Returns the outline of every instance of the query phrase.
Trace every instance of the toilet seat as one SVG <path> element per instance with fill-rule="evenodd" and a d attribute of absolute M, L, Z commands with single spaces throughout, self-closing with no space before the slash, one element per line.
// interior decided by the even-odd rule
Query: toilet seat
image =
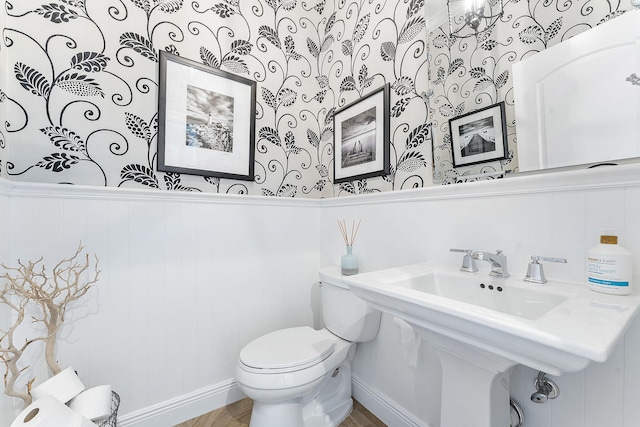
<path fill-rule="evenodd" d="M 244 369 L 255 372 L 283 373 L 301 370 L 320 363 L 332 354 L 337 342 L 328 338 L 327 334 L 307 326 L 302 326 L 275 331 L 260 337 L 245 346 L 240 353 L 239 360 L 242 364 Z"/>

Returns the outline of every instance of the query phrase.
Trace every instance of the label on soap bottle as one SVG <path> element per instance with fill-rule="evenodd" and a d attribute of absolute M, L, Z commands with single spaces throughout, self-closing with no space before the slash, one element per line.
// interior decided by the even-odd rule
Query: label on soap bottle
<path fill-rule="evenodd" d="M 608 256 L 600 254 L 598 255 L 589 255 L 587 259 L 588 263 L 588 281 L 593 290 L 621 294 L 630 292 L 630 281 L 632 265 L 631 264 L 631 256 L 620 255 L 614 256 Z"/>

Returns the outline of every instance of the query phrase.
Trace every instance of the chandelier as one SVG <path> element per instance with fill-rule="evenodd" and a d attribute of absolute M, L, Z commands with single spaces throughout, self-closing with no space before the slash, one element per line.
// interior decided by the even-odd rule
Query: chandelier
<path fill-rule="evenodd" d="M 464 38 L 481 35 L 483 33 L 491 30 L 503 15 L 503 0 L 447 0 L 447 6 L 449 22 L 450 35 L 459 38 Z"/>

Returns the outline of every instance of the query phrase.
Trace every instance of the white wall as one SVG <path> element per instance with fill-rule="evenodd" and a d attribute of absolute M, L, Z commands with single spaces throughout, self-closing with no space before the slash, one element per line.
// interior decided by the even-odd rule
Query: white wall
<path fill-rule="evenodd" d="M 81 239 L 89 252 L 98 254 L 103 274 L 95 292 L 73 310 L 62 334 L 58 355 L 62 365 L 73 365 L 88 386 L 110 382 L 122 397 L 120 426 L 168 426 L 241 397 L 233 381 L 233 368 L 240 347 L 263 332 L 287 326 L 316 323 L 316 272 L 319 266 L 336 264 L 344 250 L 335 220 L 363 219 L 355 248 L 363 271 L 429 260 L 457 268 L 461 257 L 447 251 L 451 246 L 486 250 L 505 249 L 513 277 L 523 276 L 531 254 L 567 257 L 569 264 L 545 266 L 548 278 L 583 281 L 585 249 L 595 244 L 600 227 L 613 226 L 619 230 L 622 244 L 636 254 L 640 253 L 640 226 L 636 220 L 640 207 L 640 168 L 632 166 L 546 175 L 318 201 L 169 193 L 2 182 L 0 237 L 12 243 L 0 250 L 4 260 L 31 259 L 43 255 L 50 262 L 72 252 Z M 636 321 L 609 361 L 581 372 L 554 378 L 562 390 L 559 399 L 540 406 L 529 402 L 536 371 L 518 367 L 512 374 L 512 396 L 524 407 L 528 427 L 637 427 L 640 409 L 640 323 Z M 440 376 L 438 361 L 428 345 L 424 345 L 416 369 L 404 362 L 398 331 L 389 317 L 384 315 L 378 339 L 360 346 L 354 362 L 357 390 L 377 394 L 388 406 L 405 413 L 408 425 L 438 425 Z M 14 409 L 4 396 L 0 401 L 3 415 Z M 488 267 L 480 264 L 481 274 L 488 273 Z"/>
<path fill-rule="evenodd" d="M 614 169 L 590 170 L 538 176 L 521 176 L 493 182 L 480 182 L 353 198 L 332 199 L 324 202 L 322 212 L 322 265 L 333 264 L 344 249 L 337 231 L 336 219 L 362 219 L 362 224 L 353 252 L 360 256 L 362 272 L 430 260 L 458 269 L 461 261 L 460 254 L 449 253 L 449 247 L 491 251 L 502 248 L 509 257 L 509 269 L 513 277 L 523 277 L 531 255 L 566 257 L 567 265 L 545 264 L 547 278 L 583 282 L 586 250 L 598 243 L 599 229 L 612 226 L 619 232 L 621 244 L 636 254 L 635 280 L 640 286 L 640 224 L 637 220 L 640 209 L 640 168 L 636 166 L 619 166 Z M 511 394 L 524 408 L 527 427 L 638 427 L 640 415 L 640 319 L 637 319 L 608 362 L 592 365 L 584 371 L 555 378 L 561 390 L 560 398 L 543 405 L 533 404 L 529 398 L 534 389 L 533 382 L 537 372 L 521 366 L 513 371 Z M 383 315 L 379 338 L 359 347 L 353 369 L 354 375 L 370 389 L 378 390 L 410 414 L 417 425 L 438 425 L 440 376 L 438 362 L 428 345 L 423 346 L 417 369 L 407 366 L 400 347 L 399 329 L 394 326 L 390 316 Z M 480 274 L 488 274 L 489 266 L 479 262 Z"/>
<path fill-rule="evenodd" d="M 320 256 L 317 248 L 319 216 L 318 202 L 246 196 L 224 196 L 47 185 L 17 184 L 10 196 L 1 196 L 0 223 L 9 230 L 6 237 L 0 227 L 3 244 L 2 262 L 14 263 L 17 258 L 28 260 L 44 256 L 47 266 L 74 252 L 79 242 L 83 242 L 86 252 L 98 254 L 102 274 L 95 290 L 72 309 L 62 331 L 57 354 L 61 365 L 75 367 L 86 386 L 111 384 L 121 397 L 121 425 L 153 426 L 172 425 L 236 400 L 240 397 L 233 380 L 235 363 L 241 348 L 251 340 L 267 332 L 289 326 L 314 325 L 312 304 Z M 5 399 L 1 413 L 16 412 Z M 172 404 L 178 408 L 165 414 Z"/>
<path fill-rule="evenodd" d="M 7 181 L 0 179 L 0 260 L 6 261 L 9 251 L 8 238 L 7 240 L 9 227 L 8 218 L 9 212 L 8 208 L 9 204 L 9 197 L 11 185 Z M 0 426 L 9 425 L 12 420 L 12 411 L 8 410 L 12 403 L 12 399 L 2 393 L 0 396 Z M 4 329 L 5 325 L 9 324 L 11 316 L 10 310 L 4 304 L 0 304 L 0 329 Z"/>

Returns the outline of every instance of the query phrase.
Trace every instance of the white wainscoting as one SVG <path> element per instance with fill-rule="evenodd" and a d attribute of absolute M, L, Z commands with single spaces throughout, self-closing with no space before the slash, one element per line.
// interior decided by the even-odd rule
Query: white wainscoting
<path fill-rule="evenodd" d="M 335 220 L 362 220 L 354 251 L 360 258 L 362 271 L 428 260 L 456 267 L 461 259 L 448 251 L 453 246 L 482 250 L 503 249 L 509 257 L 511 274 L 523 276 L 531 254 L 567 257 L 569 264 L 545 266 L 548 277 L 576 281 L 583 280 L 585 250 L 596 243 L 600 227 L 616 227 L 623 246 L 640 255 L 640 167 L 630 165 L 604 170 L 578 171 L 327 200 L 286 200 L 246 196 L 204 195 L 0 182 L 0 201 L 2 205 L 0 235 L 10 248 L 0 249 L 3 260 L 28 259 L 43 256 L 50 262 L 73 252 L 81 239 L 88 252 L 98 254 L 103 272 L 94 292 L 69 312 L 69 322 L 62 332 L 58 356 L 62 364 L 73 366 L 88 387 L 110 382 L 122 397 L 121 418 L 122 426 L 168 426 L 240 398 L 232 376 L 237 353 L 246 342 L 268 331 L 298 324 L 318 325 L 317 268 L 338 263 L 344 248 Z M 511 394 L 524 408 L 528 427 L 637 427 L 640 413 L 640 320 L 636 320 L 608 362 L 592 365 L 584 371 L 555 378 L 561 390 L 560 398 L 540 406 L 529 401 L 536 372 L 520 366 L 512 371 Z M 416 368 L 408 365 L 400 345 L 399 330 L 385 314 L 377 340 L 359 345 L 353 365 L 355 397 L 391 426 L 439 426 L 440 363 L 424 341 Z M 0 401 L 3 414 L 16 409 L 5 396 Z M 480 265 L 481 273 L 488 272 L 488 266 Z"/>
<path fill-rule="evenodd" d="M 87 387 L 111 383 L 122 399 L 120 413 L 124 425 L 163 427 L 187 419 L 237 399 L 238 392 L 218 390 L 234 377 L 234 368 L 240 349 L 251 340 L 267 332 L 285 327 L 314 324 L 319 262 L 319 201 L 259 197 L 143 191 L 22 183 L 4 184 L 9 189 L 0 195 L 4 208 L 0 211 L 3 263 L 44 257 L 47 267 L 73 253 L 81 240 L 87 253 L 98 255 L 102 272 L 96 288 L 67 313 L 67 321 L 61 332 L 57 355 L 62 366 L 73 366 Z M 196 403 L 189 399 L 209 387 L 216 387 Z M 16 413 L 11 401 L 4 398 L 2 412 Z M 158 405 L 169 405 L 173 412 L 158 411 Z M 39 374 L 36 382 L 43 381 L 41 368 Z"/>
<path fill-rule="evenodd" d="M 599 229 L 613 226 L 619 233 L 620 243 L 635 254 L 634 281 L 640 289 L 640 170 L 637 164 L 612 168 L 566 172 L 555 174 L 514 177 L 492 182 L 476 182 L 458 185 L 327 200 L 322 204 L 322 265 L 333 264 L 344 246 L 334 231 L 336 219 L 361 219 L 362 223 L 353 252 L 359 256 L 362 270 L 367 271 L 430 260 L 458 269 L 462 256 L 449 252 L 450 247 L 490 251 L 502 248 L 509 257 L 509 269 L 513 277 L 524 277 L 531 255 L 566 257 L 569 264 L 545 264 L 547 278 L 583 282 L 586 250 L 598 243 Z M 554 378 L 560 388 L 560 398 L 541 405 L 530 402 L 536 371 L 523 367 L 516 367 L 512 373 L 511 395 L 524 409 L 527 427 L 639 427 L 640 421 L 640 319 L 636 319 L 612 356 L 606 363 L 592 365 L 583 371 Z M 376 340 L 359 346 L 353 366 L 354 375 L 370 389 L 378 390 L 420 422 L 437 426 L 439 421 L 439 393 L 441 381 L 439 363 L 428 344 L 423 343 L 417 367 L 410 367 L 400 346 L 400 332 L 389 315 L 383 315 L 380 332 Z M 488 274 L 489 266 L 479 262 L 480 274 Z"/>

